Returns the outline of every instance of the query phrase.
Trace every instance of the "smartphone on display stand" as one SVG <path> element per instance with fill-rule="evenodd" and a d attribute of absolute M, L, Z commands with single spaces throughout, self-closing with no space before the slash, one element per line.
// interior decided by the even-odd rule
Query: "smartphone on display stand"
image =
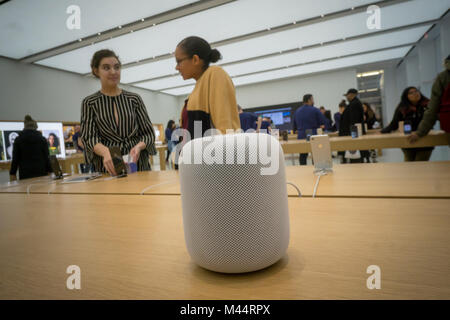
<path fill-rule="evenodd" d="M 332 172 L 332 159 L 330 143 L 328 135 L 312 135 L 310 141 L 311 145 L 312 157 L 314 164 L 315 172 L 319 171 Z"/>

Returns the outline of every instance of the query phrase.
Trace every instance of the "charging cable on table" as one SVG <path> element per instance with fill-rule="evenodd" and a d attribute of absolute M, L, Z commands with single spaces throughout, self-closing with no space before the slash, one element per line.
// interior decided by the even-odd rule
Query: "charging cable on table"
<path fill-rule="evenodd" d="M 298 197 L 301 197 L 301 192 L 299 188 L 293 183 L 289 182 L 287 182 L 288 185 L 292 185 L 297 191 L 298 193 Z"/>
<path fill-rule="evenodd" d="M 313 193 L 312 197 L 315 198 L 315 197 L 319 183 L 321 176 L 328 174 L 329 170 L 321 169 L 322 170 L 315 171 L 315 173 L 318 177 L 317 178 L 313 192 Z"/>

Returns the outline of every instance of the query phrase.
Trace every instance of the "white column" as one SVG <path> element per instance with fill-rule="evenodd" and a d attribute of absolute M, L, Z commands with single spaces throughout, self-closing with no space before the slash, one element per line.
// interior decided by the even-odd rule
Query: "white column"
<path fill-rule="evenodd" d="M 439 70 L 443 69 L 442 68 L 443 61 L 449 54 L 450 56 L 450 15 L 446 15 L 448 16 L 442 20 L 440 28 L 440 37 L 441 57 L 441 61 L 439 66 Z"/>
<path fill-rule="evenodd" d="M 420 81 L 420 89 L 423 94 L 429 98 L 431 94 L 431 88 L 434 81 L 438 73 L 438 70 L 436 64 L 436 53 L 435 44 L 433 39 L 423 39 L 417 47 L 418 51 L 418 65 Z"/>
<path fill-rule="evenodd" d="M 395 110 L 398 104 L 400 99 L 400 95 L 399 90 L 397 87 L 397 70 L 396 65 L 385 69 L 384 70 L 382 88 L 382 100 L 383 104 L 382 106 L 383 124 L 382 122 L 383 127 L 388 125 L 392 119 Z"/>

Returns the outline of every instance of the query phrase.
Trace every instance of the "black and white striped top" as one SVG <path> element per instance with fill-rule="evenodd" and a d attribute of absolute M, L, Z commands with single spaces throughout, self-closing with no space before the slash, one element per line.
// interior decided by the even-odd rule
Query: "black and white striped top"
<path fill-rule="evenodd" d="M 107 147 L 117 146 L 121 149 L 122 155 L 128 154 L 133 147 L 142 141 L 146 144 L 146 149 L 141 151 L 137 166 L 139 171 L 151 170 L 149 162 L 149 156 L 157 153 L 154 145 L 155 139 L 154 130 L 143 101 L 139 95 L 128 91 L 122 90 L 121 94 L 117 96 L 109 96 L 105 95 L 99 91 L 85 98 L 82 103 L 81 114 L 81 137 L 85 147 L 86 156 L 89 163 L 93 164 L 95 171 L 100 172 L 107 172 L 103 165 L 103 158 L 94 153 L 94 147 L 97 143 L 101 143 Z M 114 105 L 116 105 L 118 120 L 117 125 L 114 111 Z"/>

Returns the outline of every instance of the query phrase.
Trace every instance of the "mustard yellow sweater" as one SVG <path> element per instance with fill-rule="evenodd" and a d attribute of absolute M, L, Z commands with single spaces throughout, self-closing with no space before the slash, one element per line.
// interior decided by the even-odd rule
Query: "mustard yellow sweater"
<path fill-rule="evenodd" d="M 194 126 L 194 121 L 202 121 L 202 135 L 207 129 L 214 128 L 220 130 L 224 135 L 227 129 L 231 129 L 235 130 L 240 128 L 240 122 L 235 93 L 235 88 L 229 75 L 219 66 L 210 66 L 197 81 L 194 89 L 189 96 L 187 105 L 188 117 L 188 128 L 193 138 Z"/>

